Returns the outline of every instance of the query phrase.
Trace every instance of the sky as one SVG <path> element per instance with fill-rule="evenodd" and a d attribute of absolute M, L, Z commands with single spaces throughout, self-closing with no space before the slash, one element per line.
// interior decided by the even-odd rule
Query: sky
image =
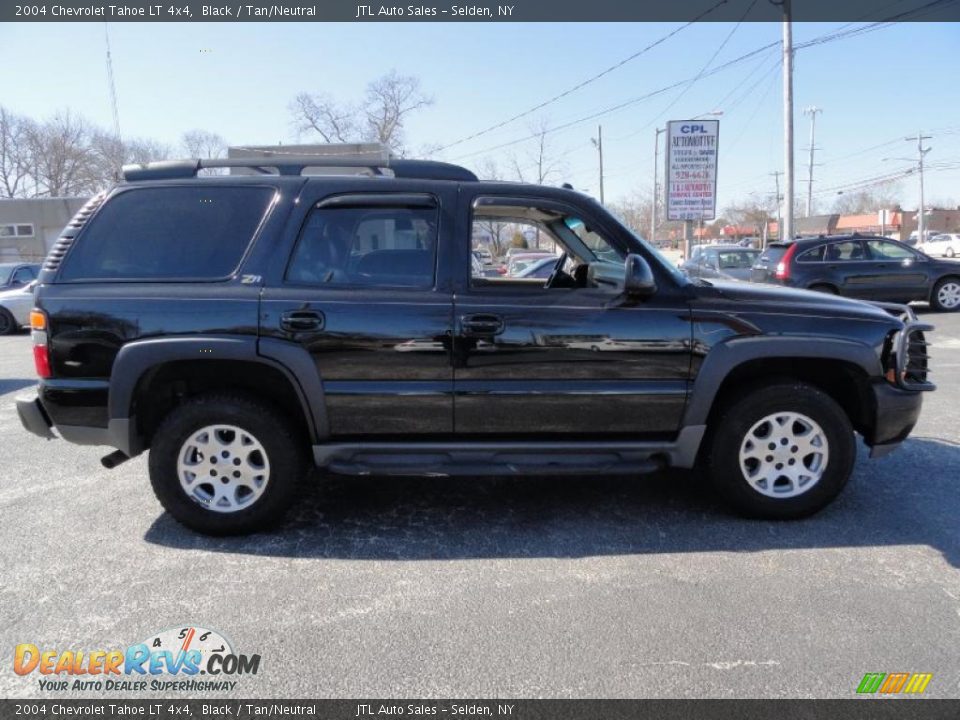
<path fill-rule="evenodd" d="M 217 132 L 235 146 L 319 141 L 295 131 L 289 105 L 298 92 L 323 92 L 345 101 L 359 101 L 368 82 L 392 70 L 417 77 L 435 104 L 408 119 L 407 147 L 448 146 L 436 157 L 473 168 L 492 160 L 508 175 L 513 162 L 530 166 L 537 141 L 529 139 L 532 124 L 561 129 L 548 134 L 548 148 L 562 165 L 557 180 L 599 196 L 598 156 L 591 140 L 603 125 L 606 200 L 614 201 L 652 187 L 654 132 L 666 122 L 720 110 L 718 206 L 770 197 L 774 192 L 773 172 L 783 170 L 782 94 L 779 46 L 711 74 L 726 63 L 782 37 L 780 23 L 701 23 L 693 25 L 646 23 L 346 23 L 110 23 L 109 28 L 122 136 L 152 138 L 176 147 L 183 132 L 198 128 Z M 932 136 L 926 178 L 926 203 L 960 205 L 960 93 L 956 92 L 960 23 L 904 23 L 796 51 L 795 68 L 797 194 L 805 199 L 809 121 L 802 108 L 818 106 L 814 193 L 820 209 L 829 209 L 841 191 L 850 192 L 861 182 L 909 168 L 917 147 L 903 139 L 920 131 Z M 113 125 L 106 68 L 103 22 L 0 24 L 0 103 L 12 111 L 40 119 L 67 108 L 106 128 Z M 540 105 L 618 63 L 672 32 L 672 37 L 583 87 L 513 122 L 464 142 L 457 142 Z M 855 25 L 795 23 L 796 45 Z M 917 207 L 918 183 L 912 175 L 897 184 L 905 208 Z M 683 82 L 676 88 L 645 98 L 656 90 Z"/>

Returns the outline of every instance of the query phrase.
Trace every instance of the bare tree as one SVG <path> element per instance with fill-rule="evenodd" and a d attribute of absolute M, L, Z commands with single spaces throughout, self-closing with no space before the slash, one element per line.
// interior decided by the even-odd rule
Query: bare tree
<path fill-rule="evenodd" d="M 421 91 L 419 78 L 401 75 L 392 69 L 389 73 L 370 83 L 367 88 L 363 111 L 367 121 L 366 139 L 384 144 L 399 151 L 403 149 L 404 131 L 404 122 L 409 114 L 432 105 L 434 100 Z"/>
<path fill-rule="evenodd" d="M 549 122 L 545 117 L 528 127 L 534 136 L 535 144 L 522 160 L 514 156 L 511 160 L 517 180 L 541 185 L 559 181 L 565 168 L 565 164 L 560 154 L 556 152 L 549 134 Z"/>
<path fill-rule="evenodd" d="M 400 154 L 404 154 L 404 125 L 410 115 L 433 104 L 433 99 L 422 92 L 418 78 L 399 74 L 394 70 L 368 84 L 364 98 L 359 104 L 343 103 L 327 94 L 300 93 L 290 105 L 295 127 L 302 133 L 316 132 L 326 143 L 380 142 Z"/>
<path fill-rule="evenodd" d="M 40 196 L 67 196 L 88 194 L 94 175 L 88 147 L 93 130 L 86 120 L 68 110 L 58 113 L 48 121 L 33 127 L 28 137 L 32 162 L 31 174 L 37 187 L 36 194 Z"/>
<path fill-rule="evenodd" d="M 339 104 L 327 94 L 316 94 L 300 93 L 290 106 L 298 132 L 305 133 L 311 131 L 317 132 L 326 143 L 346 143 L 358 141 L 360 133 L 356 121 L 358 110 L 352 106 Z"/>
<path fill-rule="evenodd" d="M 220 134 L 209 131 L 197 129 L 185 132 L 181 137 L 181 146 L 187 157 L 194 158 L 223 158 L 226 154 L 228 143 Z"/>
<path fill-rule="evenodd" d="M 0 191 L 3 197 L 12 198 L 29 196 L 31 192 L 31 160 L 29 139 L 33 131 L 33 122 L 27 118 L 15 114 L 0 105 Z"/>
<path fill-rule="evenodd" d="M 843 194 L 836 199 L 833 205 L 833 213 L 848 215 L 855 214 L 864 214 L 877 211 L 881 209 L 888 209 L 900 206 L 901 189 L 899 183 L 890 183 L 871 188 Z"/>
<path fill-rule="evenodd" d="M 653 200 L 652 193 L 649 189 L 635 190 L 629 195 L 611 204 L 611 209 L 625 225 L 643 238 L 650 238 L 651 220 L 653 208 Z"/>

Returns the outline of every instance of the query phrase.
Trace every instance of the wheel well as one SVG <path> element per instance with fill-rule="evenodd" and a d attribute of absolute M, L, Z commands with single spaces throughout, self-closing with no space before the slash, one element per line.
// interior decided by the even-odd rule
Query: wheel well
<path fill-rule="evenodd" d="M 775 382 L 793 382 L 800 381 L 814 386 L 827 394 L 841 406 L 856 430 L 862 434 L 869 434 L 874 416 L 873 409 L 874 401 L 867 372 L 855 364 L 841 360 L 817 358 L 759 358 L 744 363 L 734 368 L 724 379 L 718 390 L 708 417 L 708 428 L 715 421 L 722 407 L 736 399 L 755 386 Z"/>
<path fill-rule="evenodd" d="M 251 396 L 274 407 L 293 422 L 308 442 L 311 433 L 304 404 L 292 381 L 283 371 L 265 363 L 235 360 L 195 361 L 191 360 L 164 363 L 149 369 L 138 381 L 133 394 L 131 413 L 136 417 L 137 428 L 145 447 L 149 447 L 154 433 L 164 418 L 177 404 L 190 397 L 215 392 L 233 392 Z"/>

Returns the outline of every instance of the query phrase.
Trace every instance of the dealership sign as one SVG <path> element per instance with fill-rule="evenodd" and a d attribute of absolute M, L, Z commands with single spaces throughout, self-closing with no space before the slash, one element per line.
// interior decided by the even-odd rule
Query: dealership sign
<path fill-rule="evenodd" d="M 694 120 L 690 121 L 670 121 L 667 125 L 666 180 L 667 220 L 713 220 L 716 215 L 716 188 L 719 120 Z"/>

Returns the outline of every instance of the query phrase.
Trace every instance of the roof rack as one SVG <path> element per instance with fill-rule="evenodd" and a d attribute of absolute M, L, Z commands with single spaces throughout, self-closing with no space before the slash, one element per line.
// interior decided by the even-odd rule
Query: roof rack
<path fill-rule="evenodd" d="M 386 157 L 380 162 L 343 156 L 290 155 L 253 158 L 197 159 L 160 161 L 122 166 L 123 179 L 132 182 L 146 180 L 181 179 L 196 177 L 200 169 L 223 168 L 247 168 L 263 174 L 272 174 L 271 169 L 281 176 L 300 176 L 306 168 L 354 168 L 367 171 L 373 175 L 384 175 L 384 170 L 389 170 L 395 178 L 473 182 L 479 180 L 475 174 L 461 166 L 436 161 L 397 159 Z"/>

